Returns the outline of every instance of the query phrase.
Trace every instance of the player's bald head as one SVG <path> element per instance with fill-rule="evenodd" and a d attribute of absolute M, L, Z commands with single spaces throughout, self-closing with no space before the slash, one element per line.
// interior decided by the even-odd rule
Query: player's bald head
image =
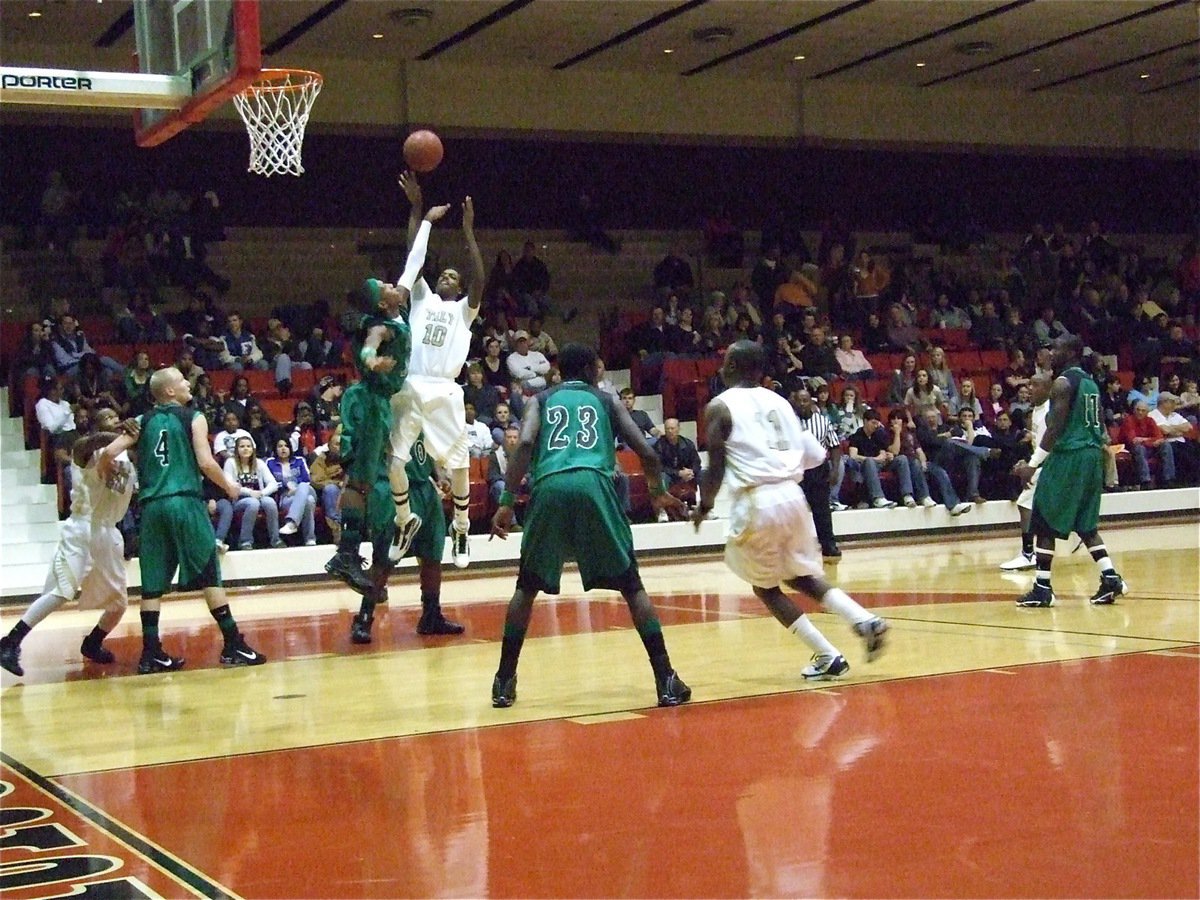
<path fill-rule="evenodd" d="M 152 375 L 149 382 L 150 391 L 155 400 L 160 403 L 165 403 L 174 398 L 174 389 L 183 379 L 182 373 L 175 367 L 167 367 L 156 371 Z"/>
<path fill-rule="evenodd" d="M 724 367 L 726 383 L 731 384 L 747 382 L 756 383 L 760 380 L 765 369 L 766 361 L 765 353 L 761 345 L 756 342 L 745 340 L 738 340 L 727 348 Z"/>

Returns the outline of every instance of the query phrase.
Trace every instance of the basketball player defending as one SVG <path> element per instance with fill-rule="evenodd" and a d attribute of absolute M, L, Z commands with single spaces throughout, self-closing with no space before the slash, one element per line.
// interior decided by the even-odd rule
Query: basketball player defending
<path fill-rule="evenodd" d="M 1089 601 L 1095 605 L 1111 605 L 1128 587 L 1116 571 L 1098 532 L 1099 510 L 1104 482 L 1104 457 L 1107 438 L 1101 419 L 1099 390 L 1093 379 L 1081 368 L 1082 342 L 1077 336 L 1068 336 L 1055 341 L 1052 359 L 1053 370 L 1059 373 L 1051 385 L 1045 434 L 1029 463 L 1017 466 L 1017 474 L 1025 484 L 1040 470 L 1033 499 L 1032 529 L 1036 539 L 1036 570 L 1034 587 L 1015 602 L 1022 607 L 1051 607 L 1057 602 L 1050 585 L 1056 537 L 1066 539 L 1073 530 L 1078 534 L 1100 568 L 1100 585 Z"/>
<path fill-rule="evenodd" d="M 614 488 L 615 431 L 642 461 L 655 508 L 682 511 L 682 503 L 661 488 L 661 462 L 621 403 L 595 387 L 597 356 L 591 348 L 574 343 L 563 346 L 558 359 L 564 381 L 527 401 L 521 424 L 520 442 L 510 459 L 505 482 L 516 486 L 529 471 L 531 479 L 531 495 L 523 530 L 517 585 L 506 614 L 499 666 L 492 685 L 492 705 L 501 709 L 516 701 L 517 668 L 535 597 L 541 591 L 558 595 L 564 560 L 576 559 L 585 592 L 595 588 L 621 591 L 654 672 L 658 706 L 676 706 L 691 699 L 691 691 L 672 668 L 657 614 L 644 588 L 633 553 L 632 532 Z M 493 519 L 492 534 L 505 540 L 514 520 L 512 492 L 504 491 Z"/>
<path fill-rule="evenodd" d="M 392 399 L 392 455 L 389 472 L 396 512 L 397 535 L 388 556 L 394 561 L 401 559 L 420 524 L 412 513 L 406 467 L 415 438 L 423 432 L 426 446 L 433 460 L 450 474 L 454 516 L 450 531 L 452 560 L 458 569 L 469 565 L 469 454 L 462 386 L 455 382 L 465 363 L 471 340 L 470 327 L 479 312 L 485 278 L 484 264 L 474 234 L 474 207 L 470 195 L 463 202 L 463 230 L 473 268 L 469 293 L 463 298 L 461 274 L 451 267 L 440 272 L 433 292 L 422 277 L 412 287 L 409 316 L 413 345 L 406 384 Z M 410 232 L 420 216 L 423 199 L 419 183 L 411 173 L 401 176 L 401 184 L 412 206 L 409 222 Z M 423 258 L 429 233 L 417 231 L 409 259 L 419 252 Z"/>
<path fill-rule="evenodd" d="M 701 501 L 692 516 L 696 529 L 710 512 L 726 475 L 734 492 L 725 555 L 727 566 L 750 585 L 778 621 L 815 651 L 810 664 L 800 672 L 805 679 L 829 680 L 847 673 L 850 664 L 780 588 L 781 583 L 813 599 L 848 622 L 865 644 L 869 661 L 883 649 L 888 625 L 882 618 L 872 615 L 844 592 L 824 581 L 822 557 L 812 515 L 800 486 L 805 471 L 823 464 L 826 452 L 811 434 L 800 429 L 790 405 L 780 396 L 760 386 L 766 361 L 760 344 L 739 340 L 727 350 L 722 375 L 729 388 L 709 403 L 705 415 L 709 463 L 701 476 Z"/>
<path fill-rule="evenodd" d="M 1035 565 L 1034 538 L 1031 524 L 1034 493 L 1039 473 L 1035 470 L 1031 479 L 1018 496 L 1017 503 L 1022 533 L 1022 550 L 1016 557 L 1000 565 L 1001 570 L 1014 571 L 1033 569 Z M 1040 447 L 1046 431 L 1046 419 L 1049 408 L 1049 399 L 1051 380 L 1045 372 L 1038 372 L 1030 379 L 1030 390 L 1034 406 L 1031 413 L 1032 431 L 1032 445 L 1035 450 Z M 1020 465 L 1014 467 L 1014 473 Z"/>
<path fill-rule="evenodd" d="M 34 601 L 8 635 L 0 639 L 0 666 L 18 676 L 24 675 L 19 661 L 21 641 L 42 619 L 78 595 L 80 609 L 104 608 L 98 624 L 84 639 L 80 651 L 85 658 L 104 665 L 114 662 L 114 655 L 101 644 L 121 619 L 127 606 L 124 542 L 117 525 L 125 515 L 138 479 L 126 454 L 116 461 L 112 482 L 102 482 L 96 468 L 96 455 L 118 436 L 119 418 L 114 410 L 106 408 L 95 413 L 97 431 L 76 441 L 72 447 L 71 500 L 70 516 L 63 526 L 41 597 Z"/>
<path fill-rule="evenodd" d="M 143 650 L 137 671 L 142 674 L 182 669 L 185 660 L 165 653 L 158 636 L 161 596 L 168 591 L 178 568 L 180 591 L 202 590 L 207 604 L 225 639 L 219 662 L 227 666 L 256 666 L 266 662 L 266 657 L 248 647 L 232 616 L 222 583 L 213 529 L 201 490 L 201 473 L 236 501 L 239 486 L 228 481 L 213 458 L 207 424 L 202 412 L 186 405 L 191 401 L 191 385 L 178 369 L 171 367 L 156 371 L 150 378 L 150 393 L 156 405 L 139 419 L 140 435 L 136 438 L 123 434 L 101 451 L 97 463 L 98 475 L 110 485 L 117 476 L 116 460 L 136 444 L 139 500 L 142 511 L 139 534 L 142 593 L 140 612 L 143 635 Z"/>

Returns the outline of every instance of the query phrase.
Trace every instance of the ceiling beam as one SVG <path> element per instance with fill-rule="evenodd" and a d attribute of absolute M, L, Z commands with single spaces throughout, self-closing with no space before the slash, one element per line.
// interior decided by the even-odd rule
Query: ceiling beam
<path fill-rule="evenodd" d="M 104 49 L 112 46 L 133 27 L 135 20 L 134 11 L 132 6 L 118 16 L 93 44 L 95 48 Z"/>
<path fill-rule="evenodd" d="M 426 61 L 431 59 L 509 16 L 532 3 L 535 0 L 510 0 L 510 2 L 428 49 L 415 58 L 420 61 Z"/>
<path fill-rule="evenodd" d="M 557 71 L 566 69 L 655 28 L 663 23 L 705 4 L 709 0 L 689 0 L 679 6 L 656 15 L 612 37 L 554 65 L 553 69 Z"/>
<path fill-rule="evenodd" d="M 1144 91 L 1138 91 L 1139 95 L 1144 95 L 1151 94 L 1177 87 L 1194 82 L 1200 81 L 1200 72 L 1171 82 L 1169 82 Z"/>
<path fill-rule="evenodd" d="M 863 56 L 857 59 L 818 73 L 811 77 L 811 80 L 819 80 L 883 58 L 894 53 L 955 32 L 991 18 L 1001 15 L 1033 2 L 1033 0 L 1016 0 L 986 12 L 977 14 L 953 24 L 935 30 L 911 39 L 884 48 Z"/>
<path fill-rule="evenodd" d="M 694 75 L 780 42 L 804 31 L 852 12 L 873 2 L 873 0 L 855 0 L 841 7 L 766 37 L 737 50 L 725 54 L 683 72 L 684 77 Z"/>
<path fill-rule="evenodd" d="M 952 80 L 1014 60 L 1026 57 L 1045 49 L 1060 45 L 1101 31 L 1159 13 L 1196 0 L 1167 0 L 1167 2 L 1129 14 L 1108 22 L 1082 29 L 1022 50 L 949 74 L 922 83 L 921 87 L 929 87 Z"/>
<path fill-rule="evenodd" d="M 263 56 L 270 56 L 286 48 L 344 6 L 349 0 L 331 0 L 288 30 L 282 35 L 263 47 L 262 52 Z"/>
<path fill-rule="evenodd" d="M 1096 67 L 1030 88 L 1030 92 L 1036 92 L 1059 86 L 1150 59 L 1187 47 L 1200 45 L 1200 39 L 1194 39 L 1175 44 L 1167 47 L 1124 59 L 1105 65 Z"/>

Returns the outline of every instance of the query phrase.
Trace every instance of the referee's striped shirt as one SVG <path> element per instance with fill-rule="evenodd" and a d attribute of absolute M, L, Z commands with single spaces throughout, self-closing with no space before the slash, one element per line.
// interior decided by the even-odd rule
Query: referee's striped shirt
<path fill-rule="evenodd" d="M 814 407 L 812 414 L 808 419 L 798 415 L 797 419 L 801 430 L 811 433 L 822 446 L 829 450 L 840 446 L 840 440 L 836 430 L 826 415 L 821 411 Z"/>

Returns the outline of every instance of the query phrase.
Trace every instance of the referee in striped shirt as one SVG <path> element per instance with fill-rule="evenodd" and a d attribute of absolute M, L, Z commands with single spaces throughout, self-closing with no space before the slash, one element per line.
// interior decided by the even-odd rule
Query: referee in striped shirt
<path fill-rule="evenodd" d="M 813 515 L 814 523 L 824 557 L 837 559 L 842 555 L 837 546 L 833 529 L 830 500 L 830 488 L 837 480 L 841 456 L 840 441 L 836 431 L 826 415 L 814 405 L 810 392 L 806 389 L 801 388 L 793 392 L 790 399 L 801 429 L 812 434 L 828 452 L 827 460 L 820 466 L 806 471 L 802 483 L 802 488 Z"/>

